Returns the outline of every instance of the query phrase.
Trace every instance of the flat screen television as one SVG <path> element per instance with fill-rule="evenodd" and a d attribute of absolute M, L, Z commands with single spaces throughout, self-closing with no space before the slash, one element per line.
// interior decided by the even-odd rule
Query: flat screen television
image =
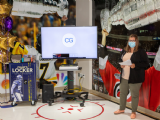
<path fill-rule="evenodd" d="M 89 27 L 42 27 L 41 30 L 41 38 L 42 54 L 42 58 L 45 59 L 97 59 L 97 28 L 96 26 L 93 26 Z"/>

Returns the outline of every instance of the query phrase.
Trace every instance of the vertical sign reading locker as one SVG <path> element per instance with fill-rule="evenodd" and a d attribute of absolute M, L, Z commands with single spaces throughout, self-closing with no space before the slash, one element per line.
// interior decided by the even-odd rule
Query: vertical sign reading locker
<path fill-rule="evenodd" d="M 10 88 L 10 100 L 15 102 L 22 101 L 36 101 L 37 99 L 36 82 L 36 63 L 10 63 L 9 66 L 9 72 Z"/>

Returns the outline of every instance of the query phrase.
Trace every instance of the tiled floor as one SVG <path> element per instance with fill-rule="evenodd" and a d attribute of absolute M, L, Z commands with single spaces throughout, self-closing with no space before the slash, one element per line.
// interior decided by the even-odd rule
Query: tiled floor
<path fill-rule="evenodd" d="M 124 114 L 116 115 L 113 114 L 113 112 L 119 108 L 119 105 L 118 105 L 114 103 L 103 99 L 93 95 L 89 95 L 89 97 L 90 101 L 86 101 L 85 106 L 86 107 L 80 107 L 79 103 L 81 102 L 79 100 L 71 101 L 64 101 L 64 99 L 62 98 L 57 99 L 55 103 L 51 106 L 48 106 L 48 105 L 41 102 L 41 100 L 39 100 L 35 106 L 31 106 L 30 102 L 24 102 L 18 103 L 18 105 L 14 107 L 6 108 L 0 108 L 0 120 L 47 120 L 94 120 L 129 120 L 130 118 L 130 116 L 131 110 L 127 109 L 126 110 Z M 150 118 L 139 113 L 137 113 L 137 118 L 134 120 L 154 120 Z"/>

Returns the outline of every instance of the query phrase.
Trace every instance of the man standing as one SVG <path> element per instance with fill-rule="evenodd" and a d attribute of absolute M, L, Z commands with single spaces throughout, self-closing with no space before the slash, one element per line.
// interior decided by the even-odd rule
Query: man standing
<path fill-rule="evenodd" d="M 22 100 L 23 95 L 21 90 L 22 86 L 22 83 L 23 79 L 21 75 L 17 75 L 16 80 L 14 80 L 11 88 L 11 96 L 14 100 L 15 101 L 22 101 Z"/>

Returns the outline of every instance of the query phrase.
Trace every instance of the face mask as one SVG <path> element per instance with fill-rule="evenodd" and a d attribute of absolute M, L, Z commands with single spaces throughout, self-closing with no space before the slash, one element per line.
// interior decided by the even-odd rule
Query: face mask
<path fill-rule="evenodd" d="M 128 45 L 132 48 L 136 46 L 135 42 L 129 42 Z"/>

